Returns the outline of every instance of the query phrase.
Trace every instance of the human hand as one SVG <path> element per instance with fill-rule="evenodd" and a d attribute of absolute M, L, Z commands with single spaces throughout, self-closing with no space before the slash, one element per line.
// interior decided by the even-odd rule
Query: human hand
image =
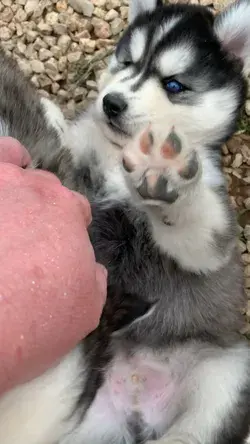
<path fill-rule="evenodd" d="M 38 376 L 74 347 L 83 337 L 97 327 L 106 295 L 106 270 L 96 263 L 94 253 L 87 232 L 87 227 L 91 219 L 90 206 L 85 198 L 66 189 L 54 175 L 39 170 L 23 169 L 18 166 L 27 166 L 30 161 L 28 153 L 15 141 L 0 138 L 0 161 L 2 156 L 4 162 L 13 162 L 17 165 L 0 163 L 0 257 L 1 261 L 0 286 L 0 353 L 1 357 L 0 376 L 0 392 Z"/>

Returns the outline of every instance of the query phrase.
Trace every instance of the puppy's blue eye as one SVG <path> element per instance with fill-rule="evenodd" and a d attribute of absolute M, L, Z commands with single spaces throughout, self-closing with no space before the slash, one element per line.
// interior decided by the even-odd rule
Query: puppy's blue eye
<path fill-rule="evenodd" d="M 183 91 L 184 90 L 184 86 L 179 82 L 178 81 L 173 79 L 174 80 L 169 80 L 165 82 L 164 83 L 165 88 L 167 92 L 175 94 L 177 94 Z"/>

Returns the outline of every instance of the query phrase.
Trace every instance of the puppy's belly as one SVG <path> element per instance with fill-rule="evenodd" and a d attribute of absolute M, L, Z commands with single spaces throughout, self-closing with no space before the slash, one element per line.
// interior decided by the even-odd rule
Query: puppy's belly
<path fill-rule="evenodd" d="M 173 415 L 173 405 L 172 400 L 176 401 L 176 396 L 178 396 L 178 385 L 171 373 L 169 366 L 167 362 L 158 361 L 153 357 L 137 355 L 129 360 L 121 357 L 114 362 L 107 375 L 106 381 L 102 388 L 100 389 L 92 406 L 92 412 L 102 416 L 102 419 L 116 428 L 117 423 L 126 428 L 126 424 L 134 418 L 140 418 L 140 424 L 149 431 L 156 431 L 158 435 L 164 431 L 171 420 Z"/>

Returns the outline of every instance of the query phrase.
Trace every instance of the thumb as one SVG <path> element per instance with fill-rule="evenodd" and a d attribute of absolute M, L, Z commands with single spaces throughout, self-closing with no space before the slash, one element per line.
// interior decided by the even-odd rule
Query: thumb
<path fill-rule="evenodd" d="M 99 299 L 100 301 L 101 307 L 102 309 L 106 301 L 107 291 L 107 272 L 106 268 L 102 265 L 101 264 L 97 264 L 96 274 L 96 278 L 97 288 Z"/>
<path fill-rule="evenodd" d="M 0 162 L 9 163 L 16 165 L 23 168 L 28 166 L 31 162 L 31 158 L 27 150 L 15 139 L 11 137 L 0 137 Z"/>

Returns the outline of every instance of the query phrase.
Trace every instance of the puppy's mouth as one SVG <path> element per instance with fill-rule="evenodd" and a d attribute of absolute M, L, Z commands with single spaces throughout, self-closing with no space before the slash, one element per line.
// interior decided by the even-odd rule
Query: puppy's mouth
<path fill-rule="evenodd" d="M 118 134 L 119 135 L 126 138 L 131 137 L 131 134 L 126 130 L 125 130 L 123 126 L 117 122 L 110 119 L 107 122 L 107 124 L 111 130 Z"/>

